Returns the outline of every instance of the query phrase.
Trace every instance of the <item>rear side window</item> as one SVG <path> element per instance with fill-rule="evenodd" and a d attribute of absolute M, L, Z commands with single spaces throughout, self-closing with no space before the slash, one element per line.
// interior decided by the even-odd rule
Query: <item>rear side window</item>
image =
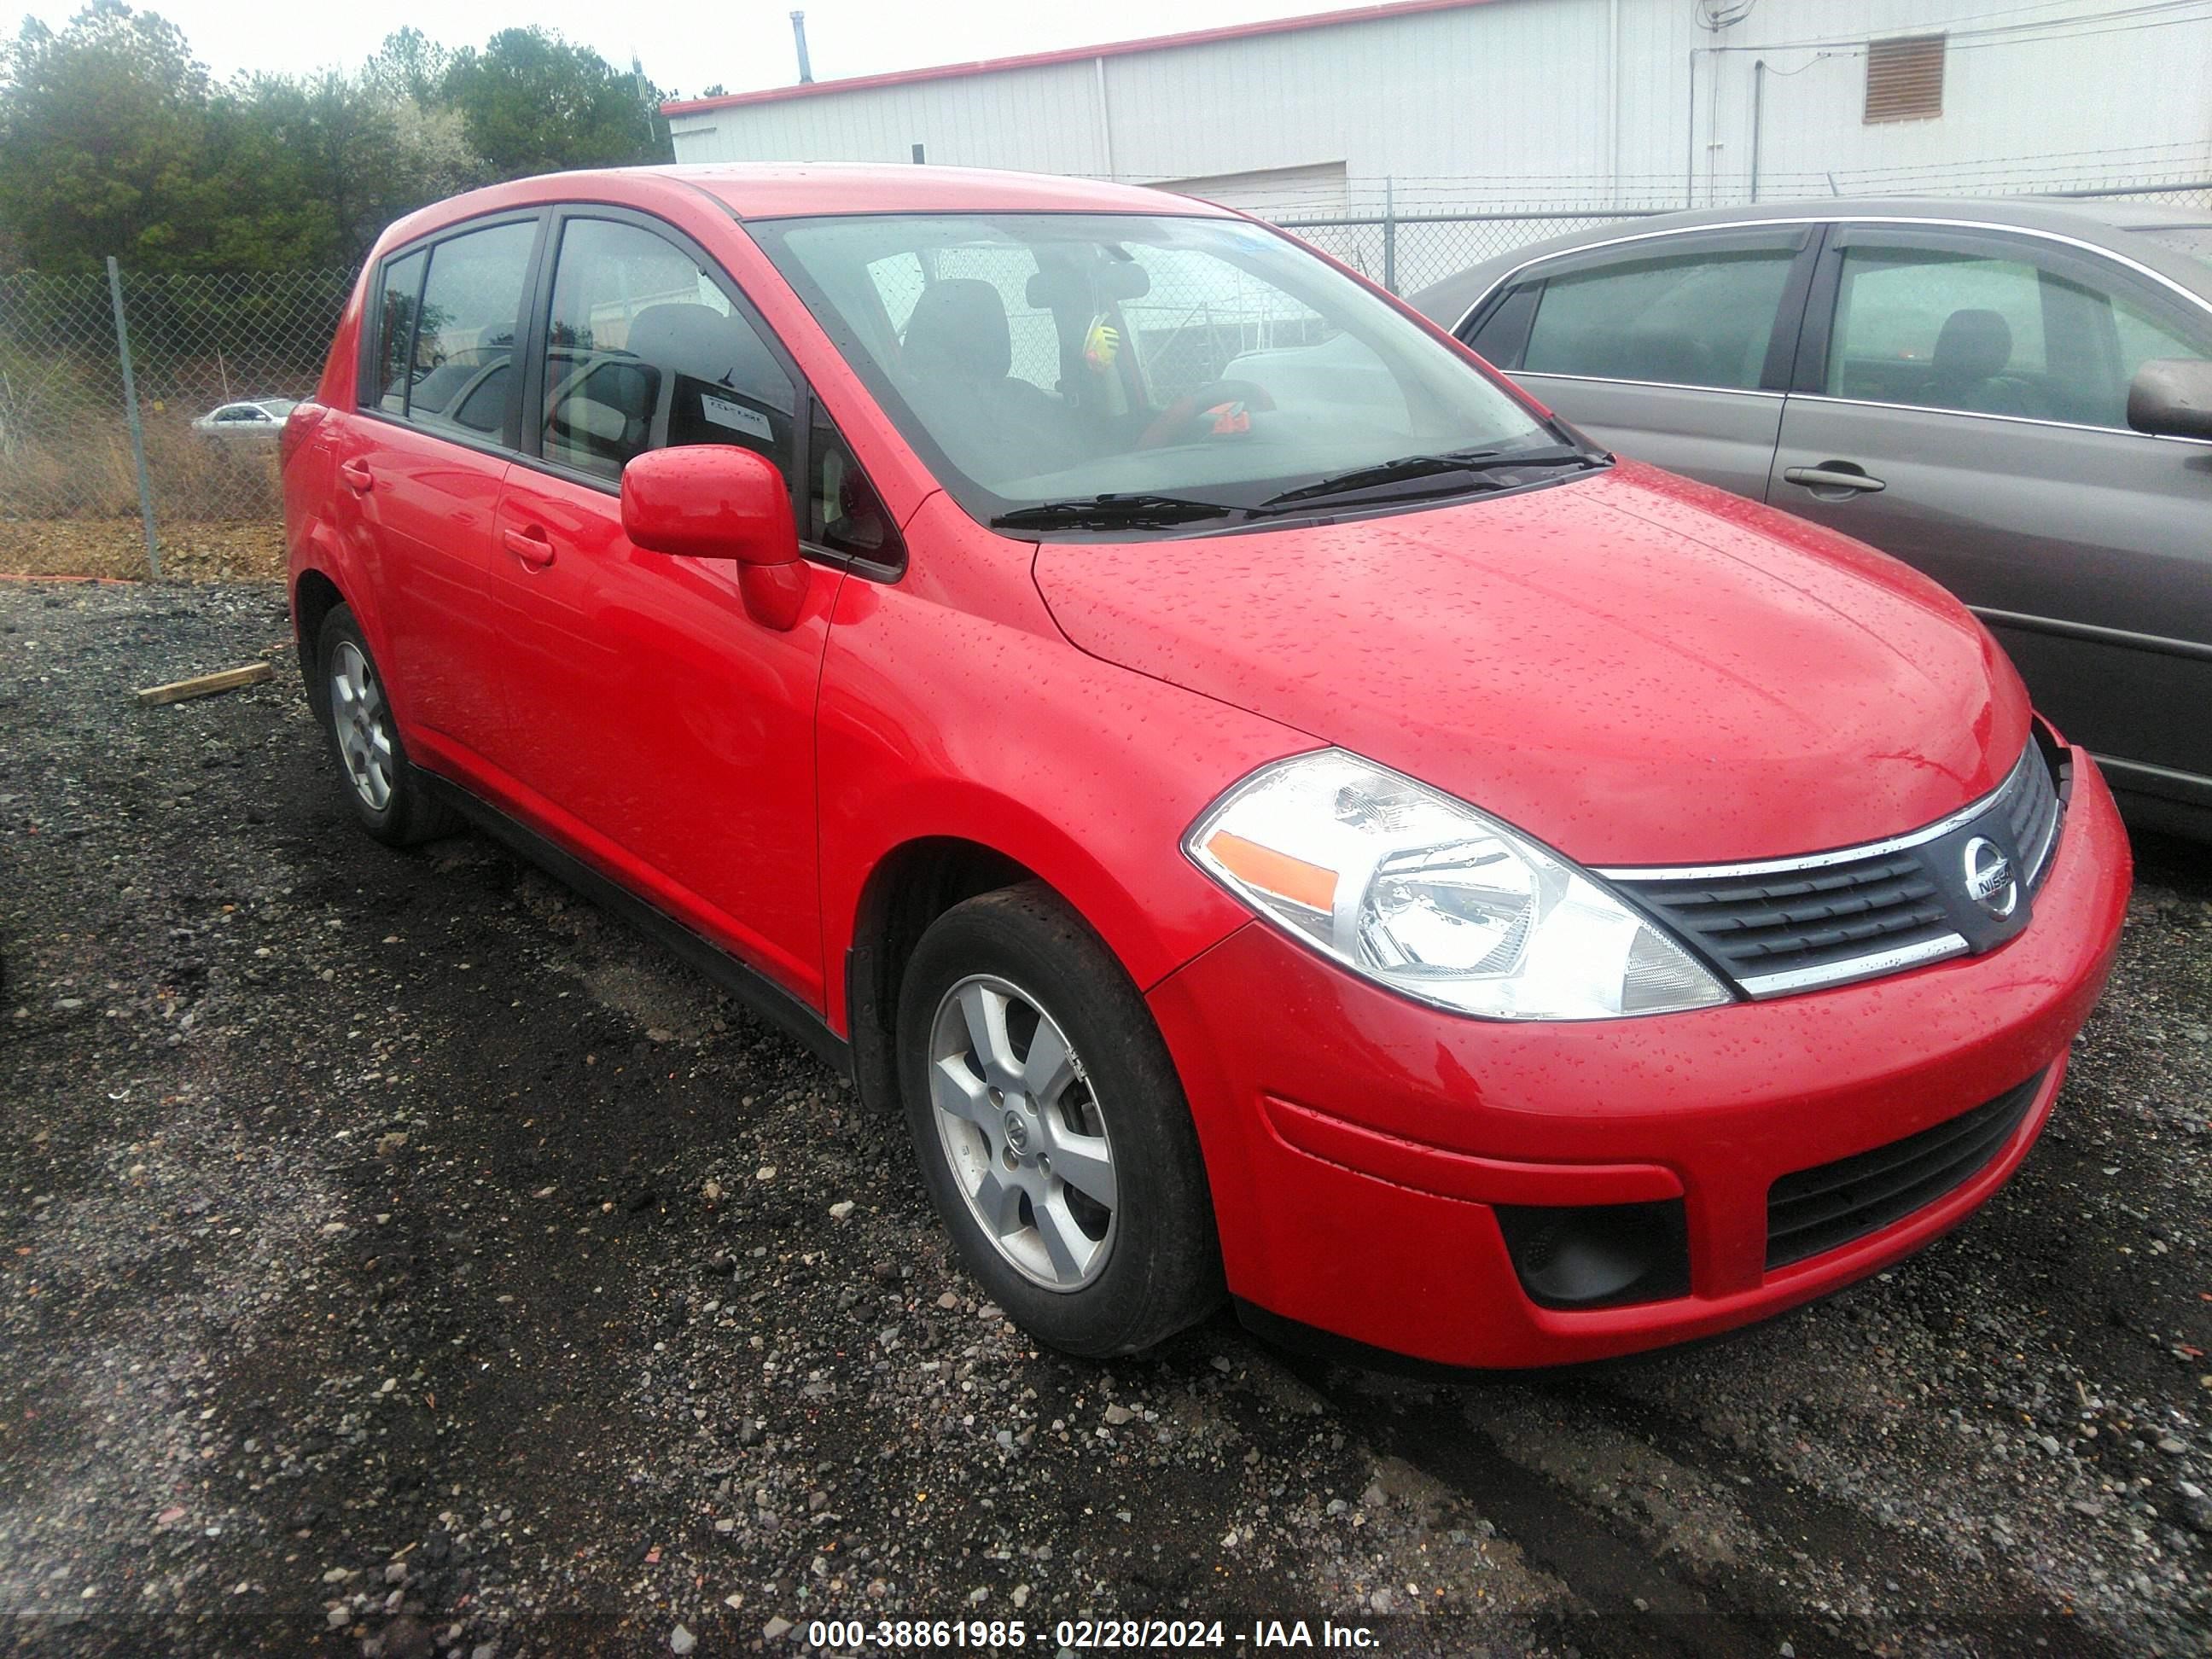
<path fill-rule="evenodd" d="M 550 461 L 613 482 L 629 459 L 652 448 L 706 443 L 733 444 L 764 455 L 789 478 L 793 467 L 797 389 L 752 325 L 693 258 L 662 236 L 629 223 L 582 218 L 568 221 L 562 235 L 547 340 L 542 453 Z"/>
<path fill-rule="evenodd" d="M 417 252 L 388 264 L 385 270 L 376 320 L 377 337 L 374 346 L 372 382 L 361 400 L 392 415 L 404 415 L 407 380 L 405 368 L 412 346 L 415 325 L 420 307 L 422 282 L 428 262 L 428 252 Z"/>
<path fill-rule="evenodd" d="M 1795 254 L 1788 247 L 1757 251 L 1685 252 L 1634 259 L 1553 278 L 1544 284 L 1521 366 L 1523 371 L 1731 389 L 1758 389 Z"/>
<path fill-rule="evenodd" d="M 404 418 L 424 428 L 479 439 L 497 435 L 504 425 L 505 387 L 512 369 L 537 228 L 535 222 L 516 222 L 460 234 L 433 246 L 404 374 L 384 397 L 384 408 L 392 411 L 397 392 Z"/>

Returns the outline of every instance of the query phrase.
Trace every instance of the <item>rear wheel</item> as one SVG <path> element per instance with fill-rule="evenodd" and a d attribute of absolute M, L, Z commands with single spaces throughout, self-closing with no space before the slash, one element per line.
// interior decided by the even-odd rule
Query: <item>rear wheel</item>
<path fill-rule="evenodd" d="M 392 845 L 409 845 L 455 831 L 461 824 L 451 809 L 431 795 L 423 777 L 408 762 L 379 671 L 350 608 L 338 604 L 325 617 L 317 638 L 317 702 L 341 772 L 343 793 L 357 821 L 374 836 Z"/>
<path fill-rule="evenodd" d="M 1136 991 L 1107 950 L 1050 890 L 1033 884 L 971 899 L 938 918 L 918 943 L 903 983 L 897 1028 L 902 1099 L 925 1182 L 968 1267 L 996 1302 L 1042 1341 L 1078 1355 L 1101 1357 L 1140 1351 L 1206 1315 L 1221 1297 L 1220 1272 L 1211 1201 L 1188 1109 L 1164 1044 Z"/>

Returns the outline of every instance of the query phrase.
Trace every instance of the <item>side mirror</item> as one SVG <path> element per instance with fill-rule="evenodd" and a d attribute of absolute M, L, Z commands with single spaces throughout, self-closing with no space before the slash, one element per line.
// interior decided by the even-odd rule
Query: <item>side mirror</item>
<path fill-rule="evenodd" d="M 673 556 L 734 561 L 749 614 L 765 625 L 781 630 L 795 626 L 810 586 L 808 568 L 800 557 L 788 486 L 775 465 L 751 451 L 727 445 L 696 445 L 650 451 L 628 462 L 620 478 L 623 532 L 640 549 Z"/>
<path fill-rule="evenodd" d="M 2188 359 L 2149 360 L 2142 364 L 2129 388 L 2125 416 L 2130 428 L 2146 434 L 2212 440 L 2212 362 Z"/>

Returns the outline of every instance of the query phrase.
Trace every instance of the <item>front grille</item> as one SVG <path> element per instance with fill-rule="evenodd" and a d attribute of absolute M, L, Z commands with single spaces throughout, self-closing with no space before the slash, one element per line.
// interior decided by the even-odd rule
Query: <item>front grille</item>
<path fill-rule="evenodd" d="M 1923 830 L 1863 848 L 1728 866 L 1607 870 L 1603 873 L 1693 945 L 1753 997 L 1775 996 L 1869 977 L 2001 944 L 2028 920 L 2027 902 L 2046 868 L 2058 835 L 2062 802 L 2052 758 L 2033 739 L 2002 785 L 1974 805 Z M 1977 914 L 1964 890 L 1960 849 L 1968 839 L 1983 836 L 1998 842 L 2022 880 L 2023 898 L 2013 916 L 1991 921 Z"/>
<path fill-rule="evenodd" d="M 1783 1176 L 1769 1188 L 1766 1265 L 1770 1269 L 1823 1253 L 1897 1221 L 1951 1192 L 1988 1166 L 2019 1127 L 2045 1079 L 2039 1073 L 1988 1102 L 1925 1130 L 1871 1151 Z"/>
<path fill-rule="evenodd" d="M 1950 916 L 1928 871 L 1909 852 L 1866 859 L 1788 876 L 1650 884 L 1638 894 L 1677 927 L 1692 935 L 1740 981 L 1848 963 L 1887 949 L 1939 939 L 1954 933 Z"/>

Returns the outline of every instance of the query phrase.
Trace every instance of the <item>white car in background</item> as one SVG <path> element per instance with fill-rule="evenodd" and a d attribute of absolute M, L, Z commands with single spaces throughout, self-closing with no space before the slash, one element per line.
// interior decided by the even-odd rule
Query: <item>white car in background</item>
<path fill-rule="evenodd" d="M 228 444 L 274 444 L 296 401 L 283 398 L 227 403 L 197 418 L 191 422 L 194 434 Z"/>

